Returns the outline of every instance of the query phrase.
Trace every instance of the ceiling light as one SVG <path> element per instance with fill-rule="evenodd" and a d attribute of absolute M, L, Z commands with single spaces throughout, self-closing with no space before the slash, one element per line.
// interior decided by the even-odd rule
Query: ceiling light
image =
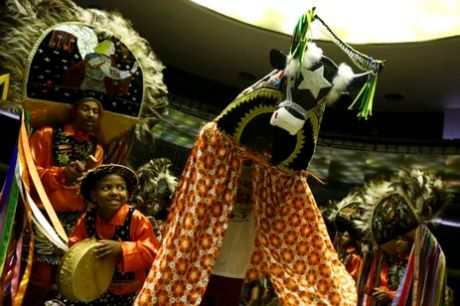
<path fill-rule="evenodd" d="M 341 1 L 323 0 L 308 0 L 304 1 L 288 0 L 190 0 L 200 5 L 230 17 L 252 25 L 265 28 L 287 34 L 291 34 L 299 17 L 313 7 L 316 7 L 316 12 L 343 41 L 350 43 L 389 43 L 423 41 L 460 35 L 460 1 L 454 0 L 392 0 L 380 1 L 358 0 Z M 315 23 L 313 23 L 313 35 L 315 39 L 329 39 L 319 31 L 315 31 Z"/>

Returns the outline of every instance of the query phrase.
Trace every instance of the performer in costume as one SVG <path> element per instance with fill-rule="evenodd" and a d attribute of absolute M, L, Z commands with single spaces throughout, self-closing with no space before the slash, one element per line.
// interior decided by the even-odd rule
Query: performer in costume
<path fill-rule="evenodd" d="M 364 199 L 360 206 L 363 212 L 362 217 L 355 222 L 365 234 L 365 240 L 375 249 L 370 253 L 365 255 L 364 263 L 363 280 L 359 287 L 360 293 L 360 305 L 443 305 L 446 281 L 446 267 L 445 256 L 436 239 L 424 223 L 428 223 L 434 218 L 439 215 L 449 202 L 451 197 L 440 179 L 432 175 L 417 169 L 402 169 L 389 181 L 372 184 L 366 188 Z M 430 279 L 429 282 L 419 280 L 423 279 Z"/>
<path fill-rule="evenodd" d="M 347 65 L 338 68 L 328 59 L 322 56 L 322 52 L 306 39 L 309 26 L 316 15 L 311 11 L 300 19 L 295 33 L 287 67 L 272 72 L 265 78 L 241 94 L 213 121 L 204 126 L 198 136 L 176 190 L 168 219 L 168 224 L 161 248 L 143 287 L 133 305 L 200 305 L 221 249 L 238 196 L 238 183 L 247 163 L 251 163 L 251 207 L 254 216 L 255 238 L 245 240 L 253 249 L 246 277 L 255 280 L 267 275 L 283 305 L 356 305 L 357 297 L 353 280 L 341 263 L 329 238 L 326 227 L 306 180 L 311 174 L 306 171 L 314 150 L 322 116 L 326 103 L 336 99 L 355 76 Z M 374 82 L 382 64 L 351 50 L 351 54 L 362 63 L 368 63 L 369 82 Z M 368 115 L 368 106 L 362 108 L 364 117 Z M 365 86 L 371 91 L 376 86 Z"/>
<path fill-rule="evenodd" d="M 355 281 L 358 279 L 360 272 L 362 261 L 362 256 L 359 249 L 357 244 L 358 240 L 354 237 L 347 231 L 343 231 L 337 235 L 337 240 L 334 244 L 337 252 L 341 261 L 345 266 L 348 271 Z"/>
<path fill-rule="evenodd" d="M 161 242 L 165 229 L 166 224 L 165 223 L 173 194 L 177 185 L 177 179 L 169 169 L 172 164 L 170 160 L 165 158 L 156 158 L 149 161 L 138 168 L 136 172 L 139 178 L 139 182 L 135 200 L 137 209 L 143 213 L 149 219 L 153 225 L 157 239 Z"/>
<path fill-rule="evenodd" d="M 85 98 L 76 102 L 71 109 L 71 122 L 43 127 L 35 132 L 29 140 L 33 158 L 45 190 L 57 214 L 67 233 L 71 232 L 78 218 L 85 209 L 86 204 L 79 194 L 77 180 L 88 170 L 102 163 L 103 157 L 103 148 L 98 142 L 96 136 L 103 110 L 99 101 L 93 98 Z M 30 281 L 24 302 L 27 305 L 43 305 L 54 281 L 56 270 L 62 256 L 63 252 L 46 239 L 40 231 L 36 230 L 36 241 L 34 261 Z"/>
<path fill-rule="evenodd" d="M 146 276 L 145 271 L 151 266 L 159 246 L 153 231 L 153 227 L 147 218 L 140 212 L 131 207 L 128 203 L 129 199 L 137 187 L 138 179 L 135 173 L 125 166 L 114 164 L 106 164 L 98 167 L 87 174 L 82 181 L 80 189 L 83 197 L 88 201 L 94 204 L 94 208 L 90 208 L 79 220 L 69 240 L 69 244 L 72 245 L 87 238 L 96 237 L 99 241 L 99 245 L 95 248 L 96 257 L 115 256 L 118 260 L 117 268 L 107 293 L 100 298 L 88 304 L 82 303 L 82 305 L 131 305 L 137 292 L 141 288 Z M 80 305 L 77 303 L 69 303 L 66 305 Z"/>
<path fill-rule="evenodd" d="M 322 216 L 333 226 L 335 233 L 335 237 L 333 243 L 341 261 L 345 266 L 347 270 L 356 282 L 358 283 L 362 267 L 362 258 L 361 245 L 360 241 L 362 234 L 357 227 L 354 222 L 359 217 L 361 213 L 359 209 L 362 199 L 363 190 L 359 189 L 352 192 L 339 202 L 330 202 L 327 206 L 322 209 Z"/>
<path fill-rule="evenodd" d="M 36 166 L 48 195 L 56 211 L 82 211 L 85 207 L 84 201 L 77 193 L 78 189 L 77 180 L 86 171 L 102 163 L 103 157 L 103 148 L 96 138 L 103 109 L 99 101 L 90 97 L 77 101 L 71 111 L 71 122 L 53 126 L 46 126 L 36 131 L 30 138 L 30 145 Z"/>
<path fill-rule="evenodd" d="M 381 246 L 382 251 L 386 254 L 383 255 L 384 258 L 381 263 L 381 270 L 378 287 L 374 287 L 372 290 L 372 295 L 373 299 L 377 304 L 385 305 L 391 303 L 395 297 L 397 289 L 403 277 L 407 267 L 409 257 L 413 244 L 413 236 L 412 238 L 408 235 L 399 235 L 399 236 Z"/>

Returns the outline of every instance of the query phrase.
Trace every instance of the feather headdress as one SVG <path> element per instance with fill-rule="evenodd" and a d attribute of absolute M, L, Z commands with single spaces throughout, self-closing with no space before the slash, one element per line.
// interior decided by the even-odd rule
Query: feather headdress
<path fill-rule="evenodd" d="M 133 28 L 130 22 L 118 13 L 94 9 L 85 9 L 68 0 L 7 0 L 0 12 L 0 69 L 8 71 L 11 77 L 9 98 L 2 108 L 17 112 L 25 108 L 31 112 L 31 123 L 34 127 L 34 121 L 40 121 L 45 110 L 49 116 L 53 111 L 59 116 L 59 110 L 64 101 L 56 101 L 55 105 L 44 107 L 38 103 L 33 105 L 33 97 L 28 97 L 26 90 L 31 63 L 40 43 L 46 34 L 64 24 L 77 24 L 94 29 L 108 37 L 114 37 L 127 47 L 138 63 L 142 76 L 142 86 L 143 94 L 139 114 L 132 120 L 127 116 L 108 116 L 102 123 L 108 125 L 105 142 L 121 133 L 129 130 L 136 122 L 147 120 L 152 116 L 162 118 L 166 113 L 167 100 L 159 98 L 167 94 L 167 89 L 163 81 L 162 71 L 164 66 L 154 53 L 146 40 L 141 37 Z M 149 124 L 140 125 L 141 127 L 151 129 L 151 119 Z M 137 133 L 142 136 L 147 133 Z"/>
<path fill-rule="evenodd" d="M 171 197 L 175 190 L 178 183 L 177 177 L 174 176 L 169 169 L 171 165 L 171 160 L 164 158 L 158 158 L 156 159 L 151 159 L 150 161 L 138 168 L 136 172 L 139 178 L 139 189 L 136 198 L 139 202 L 139 205 L 146 214 L 157 217 L 158 214 L 167 211 Z"/>
<path fill-rule="evenodd" d="M 323 216 L 329 223 L 334 225 L 335 229 L 340 232 L 344 232 L 346 231 L 356 238 L 361 238 L 363 234 L 356 223 L 360 220 L 362 212 L 361 209 L 364 199 L 364 188 L 359 188 L 349 193 L 346 197 L 339 201 L 330 201 L 327 206 L 321 210 Z"/>
<path fill-rule="evenodd" d="M 418 169 L 402 169 L 389 181 L 369 184 L 365 189 L 364 201 L 361 208 L 363 213 L 361 218 L 354 223 L 366 234 L 366 239 L 374 245 L 379 245 L 387 242 L 414 229 L 421 223 L 428 223 L 442 212 L 452 198 L 450 193 L 446 189 L 440 178 L 434 176 Z"/>

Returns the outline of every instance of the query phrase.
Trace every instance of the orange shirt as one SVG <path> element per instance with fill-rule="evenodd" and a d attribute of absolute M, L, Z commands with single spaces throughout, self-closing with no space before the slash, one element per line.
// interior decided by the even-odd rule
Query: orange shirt
<path fill-rule="evenodd" d="M 379 288 L 386 291 L 388 294 L 392 302 L 396 294 L 397 290 L 390 290 L 389 287 L 389 264 L 387 263 L 385 264 L 384 264 L 381 270 L 380 277 L 380 284 Z"/>
<path fill-rule="evenodd" d="M 122 255 L 118 266 L 118 270 L 123 273 L 130 272 L 134 272 L 136 278 L 132 281 L 125 281 L 120 284 L 111 284 L 109 290 L 114 294 L 120 295 L 137 291 L 142 288 L 146 275 L 147 271 L 151 266 L 158 250 L 159 244 L 155 237 L 152 224 L 141 212 L 134 210 L 130 226 L 130 241 L 121 241 Z M 129 211 L 129 205 L 125 203 L 117 212 L 111 220 L 107 222 L 97 212 L 96 219 L 96 232 L 101 239 L 109 239 L 114 236 L 118 226 L 122 226 Z M 69 240 L 69 246 L 89 237 L 86 228 L 85 220 L 86 212 L 79 220 Z"/>
<path fill-rule="evenodd" d="M 362 259 L 358 252 L 354 246 L 350 246 L 345 248 L 344 252 L 348 254 L 350 254 L 346 263 L 344 263 L 346 267 L 347 270 L 356 282 L 358 279 L 361 267 Z"/>
<path fill-rule="evenodd" d="M 78 193 L 79 189 L 74 186 L 70 187 L 65 185 L 65 178 L 63 174 L 64 167 L 54 165 L 52 146 L 53 136 L 53 127 L 43 127 L 35 132 L 29 139 L 31 150 L 38 172 L 50 201 L 57 212 L 79 211 L 83 211 L 86 206 L 82 198 Z M 103 160 L 103 150 L 102 146 L 98 144 L 95 151 L 94 155 L 97 160 L 97 165 L 101 164 Z M 64 132 L 66 136 L 75 136 L 74 130 L 70 124 L 64 125 Z"/>

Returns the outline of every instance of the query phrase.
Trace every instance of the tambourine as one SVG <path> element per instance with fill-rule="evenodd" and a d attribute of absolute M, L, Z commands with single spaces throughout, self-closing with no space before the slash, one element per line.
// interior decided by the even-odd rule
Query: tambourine
<path fill-rule="evenodd" d="M 107 291 L 112 280 L 116 267 L 116 259 L 111 256 L 107 256 L 101 259 L 96 258 L 94 250 L 97 245 L 97 240 L 93 239 L 85 239 L 72 246 L 64 256 L 58 272 L 58 281 L 60 293 L 66 298 L 72 301 L 83 302 L 90 302 L 98 298 Z"/>

